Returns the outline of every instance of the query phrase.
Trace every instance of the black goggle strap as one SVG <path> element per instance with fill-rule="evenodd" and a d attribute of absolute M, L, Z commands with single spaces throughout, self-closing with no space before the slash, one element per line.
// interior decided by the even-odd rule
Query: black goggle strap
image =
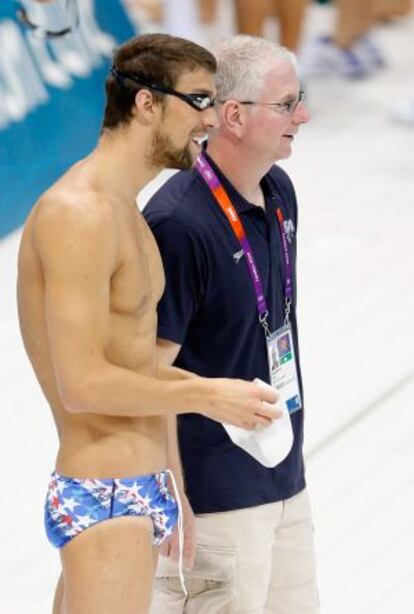
<path fill-rule="evenodd" d="M 158 84 L 151 83 L 144 78 L 138 75 L 133 75 L 119 71 L 117 67 L 114 64 L 111 68 L 110 72 L 119 82 L 127 79 L 131 80 L 139 85 L 143 86 L 158 92 L 175 96 L 185 101 L 198 110 L 204 110 L 215 105 L 215 100 L 208 95 L 200 94 L 184 94 Z"/>

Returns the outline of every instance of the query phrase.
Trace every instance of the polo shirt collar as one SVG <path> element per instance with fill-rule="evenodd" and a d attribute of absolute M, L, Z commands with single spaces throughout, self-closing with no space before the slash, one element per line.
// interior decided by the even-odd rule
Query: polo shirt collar
<path fill-rule="evenodd" d="M 258 209 L 258 207 L 245 199 L 237 190 L 233 185 L 226 177 L 211 157 L 205 151 L 203 154 L 206 159 L 213 169 L 228 195 L 234 207 L 239 214 L 249 211 Z M 265 198 L 265 200 L 272 195 L 273 191 L 272 186 L 265 175 L 260 182 Z"/>

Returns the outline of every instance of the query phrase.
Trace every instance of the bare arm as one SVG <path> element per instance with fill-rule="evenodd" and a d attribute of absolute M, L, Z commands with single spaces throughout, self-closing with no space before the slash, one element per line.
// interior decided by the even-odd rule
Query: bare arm
<path fill-rule="evenodd" d="M 198 377 L 196 375 L 180 369 L 170 366 L 175 360 L 180 350 L 180 345 L 164 339 L 157 338 L 157 352 L 159 368 L 159 374 L 165 373 L 169 376 L 186 379 Z M 181 461 L 179 452 L 177 432 L 177 420 L 175 414 L 167 417 L 168 443 L 168 465 L 172 470 L 176 479 L 181 495 L 185 492 L 184 480 Z"/>
<path fill-rule="evenodd" d="M 202 382 L 164 382 L 161 386 L 158 380 L 113 364 L 107 359 L 110 325 L 110 283 L 117 266 L 117 245 L 118 237 L 114 228 L 116 224 L 109 204 L 91 198 L 81 206 L 71 203 L 52 202 L 42 203 L 37 214 L 35 239 L 45 278 L 45 307 L 50 348 L 60 394 L 65 407 L 70 411 L 124 416 L 133 415 L 145 416 L 171 412 L 185 412 L 200 404 L 199 394 L 204 387 Z"/>
<path fill-rule="evenodd" d="M 159 338 L 157 340 L 157 357 L 158 361 L 157 372 L 157 377 L 166 380 L 186 380 L 200 377 L 195 374 L 187 371 L 173 366 L 172 365 L 177 357 L 181 347 L 180 345 L 170 341 Z"/>
<path fill-rule="evenodd" d="M 176 416 L 167 416 L 168 444 L 168 467 L 173 471 L 179 491 L 183 512 L 184 536 L 184 550 L 183 550 L 185 566 L 186 570 L 190 571 L 194 563 L 196 543 L 196 538 L 194 516 L 192 509 L 185 492 L 185 484 L 179 450 L 177 431 L 177 421 Z M 170 374 L 174 373 L 177 377 L 191 378 L 196 376 L 183 370 L 168 366 L 174 362 L 180 350 L 180 345 L 164 339 L 157 338 L 157 352 L 160 368 L 160 370 L 165 370 Z M 180 549 L 179 537 L 176 530 L 170 539 L 163 544 L 160 551 L 163 556 L 169 557 L 178 562 Z"/>
<path fill-rule="evenodd" d="M 78 413 L 93 413 L 117 416 L 143 416 L 192 412 L 197 411 L 213 418 L 249 428 L 277 417 L 277 411 L 262 406 L 261 400 L 274 402 L 274 397 L 249 382 L 195 378 L 166 381 L 147 376 L 111 363 L 108 357 L 110 322 L 110 290 L 111 278 L 119 265 L 116 224 L 111 207 L 104 201 L 98 200 L 93 195 L 81 204 L 56 201 L 41 203 L 36 215 L 35 244 L 41 262 L 45 280 L 45 306 L 49 344 L 60 395 L 66 410 Z"/>

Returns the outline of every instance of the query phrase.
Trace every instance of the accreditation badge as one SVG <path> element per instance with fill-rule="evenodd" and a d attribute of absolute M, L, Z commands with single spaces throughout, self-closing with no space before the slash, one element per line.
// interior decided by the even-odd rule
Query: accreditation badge
<path fill-rule="evenodd" d="M 277 389 L 289 412 L 294 413 L 302 408 L 302 404 L 299 386 L 295 353 L 291 325 L 287 324 L 276 331 L 267 339 L 267 345 L 270 380 L 273 387 Z"/>

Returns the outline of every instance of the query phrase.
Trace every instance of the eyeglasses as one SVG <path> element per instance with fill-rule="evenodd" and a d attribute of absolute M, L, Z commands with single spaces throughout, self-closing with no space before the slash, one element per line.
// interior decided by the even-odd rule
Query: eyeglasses
<path fill-rule="evenodd" d="M 298 106 L 304 99 L 304 91 L 300 90 L 298 95 L 295 99 L 284 102 L 269 102 L 247 101 L 236 101 L 240 104 L 247 105 L 252 105 L 267 106 L 272 108 L 283 115 L 288 116 L 292 116 Z M 227 101 L 220 101 L 221 105 L 222 104 Z"/>
<path fill-rule="evenodd" d="M 129 74 L 118 70 L 115 65 L 111 67 L 111 74 L 119 81 L 130 80 L 142 86 L 161 93 L 174 96 L 182 100 L 198 111 L 203 111 L 210 107 L 214 107 L 217 101 L 208 94 L 196 93 L 183 93 L 161 85 L 152 83 L 138 75 Z"/>

